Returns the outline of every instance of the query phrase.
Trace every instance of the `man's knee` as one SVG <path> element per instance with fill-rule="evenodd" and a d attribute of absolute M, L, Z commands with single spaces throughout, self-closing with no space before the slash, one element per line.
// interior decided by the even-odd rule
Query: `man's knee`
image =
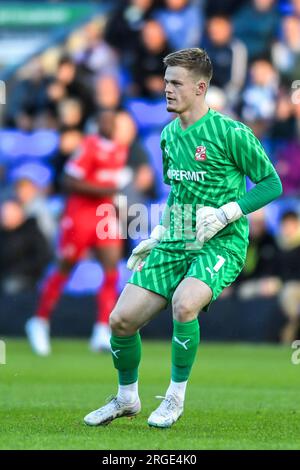
<path fill-rule="evenodd" d="M 173 316 L 177 321 L 182 322 L 192 321 L 193 319 L 197 318 L 199 311 L 200 310 L 195 309 L 195 308 L 189 300 L 188 298 L 182 297 L 177 297 L 172 300 L 173 314 Z"/>
<path fill-rule="evenodd" d="M 112 331 L 112 333 L 116 335 L 117 336 L 128 336 L 133 335 L 136 331 L 136 330 L 132 324 L 126 316 L 125 312 L 118 308 L 119 309 L 114 309 L 111 314 L 109 320 L 110 327 Z"/>

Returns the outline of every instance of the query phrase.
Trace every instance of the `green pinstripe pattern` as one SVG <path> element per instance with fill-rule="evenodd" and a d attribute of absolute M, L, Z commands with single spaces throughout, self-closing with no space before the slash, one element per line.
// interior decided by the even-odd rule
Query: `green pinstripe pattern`
<path fill-rule="evenodd" d="M 164 128 L 161 137 L 161 145 L 163 156 L 164 181 L 171 186 L 173 204 L 183 207 L 184 204 L 190 204 L 193 208 L 191 225 L 195 228 L 195 212 L 197 204 L 219 207 L 226 203 L 240 199 L 246 193 L 246 184 L 245 175 L 249 176 L 253 182 L 257 182 L 272 173 L 274 169 L 261 144 L 248 127 L 241 123 L 212 110 L 210 110 L 204 117 L 185 130 L 181 129 L 179 117 Z M 216 235 L 216 238 L 222 238 L 224 245 L 229 249 L 234 251 L 241 259 L 245 259 L 248 242 L 248 222 L 245 216 L 228 226 Z M 170 179 L 169 171 L 176 171 L 205 172 L 204 179 L 200 181 Z M 171 210 L 171 220 L 169 240 L 191 240 L 190 235 L 183 231 L 180 237 L 173 228 L 181 224 Z M 196 148 L 203 145 L 206 149 L 206 160 L 196 161 L 195 156 Z"/>
<path fill-rule="evenodd" d="M 243 124 L 210 109 L 207 114 L 187 129 L 182 131 L 179 118 L 175 119 L 164 128 L 161 137 L 161 147 L 163 155 L 163 165 L 164 181 L 172 187 L 167 205 L 176 205 L 179 213 L 171 210 L 170 228 L 163 240 L 149 255 L 141 271 L 133 274 L 129 282 L 151 290 L 165 297 L 170 301 L 175 290 L 184 277 L 195 277 L 208 284 L 213 292 L 212 300 L 216 299 L 223 289 L 231 284 L 240 272 L 245 260 L 248 242 L 248 220 L 243 217 L 223 229 L 201 248 L 196 241 L 195 235 L 186 229 L 182 230 L 182 220 L 187 217 L 195 233 L 195 214 L 197 205 L 219 207 L 226 203 L 240 199 L 246 192 L 245 174 L 255 183 L 272 173 L 274 169 L 262 146 L 249 128 Z M 195 158 L 196 150 L 200 145 L 206 148 L 206 158 L 202 160 Z M 184 212 L 185 205 L 189 205 L 190 213 Z M 165 214 L 162 220 L 165 226 Z"/>
<path fill-rule="evenodd" d="M 215 300 L 220 294 L 224 288 L 232 284 L 240 272 L 243 266 L 243 262 L 232 253 L 222 246 L 222 243 L 211 240 L 198 252 L 185 250 L 185 242 L 161 242 L 150 254 L 147 258 L 142 270 L 134 273 L 128 282 L 150 290 L 166 298 L 170 302 L 178 284 L 186 277 L 194 277 L 204 282 L 211 287 L 213 294 L 211 302 Z M 218 269 L 218 263 L 222 265 Z M 207 306 L 204 310 L 208 310 Z"/>

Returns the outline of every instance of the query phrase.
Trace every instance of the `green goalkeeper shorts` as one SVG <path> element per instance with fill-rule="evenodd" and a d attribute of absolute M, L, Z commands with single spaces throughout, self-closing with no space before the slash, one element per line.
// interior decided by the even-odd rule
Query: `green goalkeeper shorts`
<path fill-rule="evenodd" d="M 208 310 L 210 305 L 220 294 L 224 288 L 231 285 L 241 271 L 244 265 L 244 259 L 238 256 L 227 247 L 225 248 L 220 240 L 216 241 L 212 239 L 199 250 L 190 250 L 186 249 L 186 243 L 182 241 L 176 242 L 161 242 L 157 247 L 152 250 L 142 266 L 141 270 L 134 272 L 128 282 L 152 291 L 164 297 L 170 302 L 177 287 L 184 278 L 191 277 L 199 279 L 208 285 L 212 291 L 212 297 L 210 303 L 202 310 Z"/>

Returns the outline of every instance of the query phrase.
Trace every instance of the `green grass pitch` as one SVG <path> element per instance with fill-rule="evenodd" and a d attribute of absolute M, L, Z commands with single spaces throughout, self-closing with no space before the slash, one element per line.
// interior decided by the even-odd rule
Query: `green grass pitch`
<path fill-rule="evenodd" d="M 184 417 L 172 428 L 165 430 L 149 428 L 146 423 L 148 415 L 159 403 L 155 395 L 163 395 L 169 380 L 170 358 L 170 342 L 143 342 L 143 357 L 140 374 L 140 391 L 143 407 L 141 414 L 133 419 L 124 418 L 115 421 L 108 426 L 91 428 L 84 425 L 82 419 L 85 414 L 102 405 L 106 397 L 116 391 L 116 377 L 109 354 L 93 354 L 88 351 L 87 342 L 58 340 L 53 341 L 53 355 L 47 359 L 33 356 L 24 340 L 13 340 L 7 339 L 7 365 L 0 365 L 0 394 L 1 398 L 0 417 L 0 449 L 7 449 L 169 449 L 300 449 L 300 412 L 299 407 L 300 367 L 291 363 L 292 348 L 276 346 L 218 344 L 202 343 L 188 388 Z"/>

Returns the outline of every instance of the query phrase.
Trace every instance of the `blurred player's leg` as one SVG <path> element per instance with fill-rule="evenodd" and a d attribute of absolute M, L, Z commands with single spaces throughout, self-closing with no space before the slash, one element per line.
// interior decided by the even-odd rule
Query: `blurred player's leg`
<path fill-rule="evenodd" d="M 57 269 L 46 279 L 42 288 L 36 313 L 33 317 L 28 320 L 25 326 L 25 329 L 28 339 L 33 350 L 36 354 L 44 356 L 51 353 L 49 325 L 50 318 L 65 286 L 74 263 L 65 260 L 60 262 Z"/>
<path fill-rule="evenodd" d="M 42 288 L 35 316 L 27 322 L 25 329 L 30 343 L 34 352 L 40 355 L 46 355 L 50 353 L 49 322 L 52 314 L 60 298 L 71 271 L 76 263 L 80 260 L 87 249 L 91 245 L 91 241 L 95 231 L 95 225 L 87 223 L 89 220 L 88 215 L 83 212 L 79 214 L 75 212 L 71 214 L 64 214 L 61 220 L 60 229 L 59 251 L 61 260 L 56 270 L 46 280 Z"/>
<path fill-rule="evenodd" d="M 116 418 L 123 416 L 135 415 L 139 412 L 141 407 L 138 392 L 138 371 L 141 355 L 141 340 L 138 330 L 152 319 L 158 312 L 164 308 L 167 302 L 164 297 L 135 285 L 127 284 L 122 293 L 110 317 L 110 324 L 112 329 L 111 344 L 114 366 L 118 370 L 119 384 L 117 396 L 106 405 L 88 414 L 84 419 L 85 423 L 89 425 L 101 425 L 106 424 Z"/>
<path fill-rule="evenodd" d="M 282 343 L 289 345 L 297 338 L 297 334 L 300 324 L 300 285 L 299 281 L 287 281 L 283 286 L 279 296 L 279 301 L 282 308 L 284 314 L 288 320 L 284 326 L 281 332 L 280 338 Z"/>
<path fill-rule="evenodd" d="M 97 315 L 96 322 L 94 326 L 90 342 L 90 348 L 94 351 L 105 350 L 110 351 L 110 337 L 111 333 L 109 325 L 109 317 L 117 301 L 119 293 L 118 288 L 118 281 L 119 277 L 118 272 L 118 263 L 121 258 L 122 252 L 122 247 L 121 243 L 113 243 L 115 244 L 105 246 L 101 248 L 97 247 L 96 252 L 96 256 L 103 268 L 104 272 L 104 279 L 97 296 Z"/>
<path fill-rule="evenodd" d="M 186 387 L 187 383 L 193 364 L 195 360 L 200 338 L 199 324 L 197 318 L 200 310 L 206 306 L 211 300 L 212 292 L 209 286 L 200 280 L 190 277 L 183 280 L 178 286 L 174 294 L 172 302 L 173 308 L 173 327 L 172 350 L 172 368 L 171 381 L 161 405 L 148 417 L 148 423 L 150 426 L 167 428 L 171 426 L 179 419 L 183 412 Z"/>

